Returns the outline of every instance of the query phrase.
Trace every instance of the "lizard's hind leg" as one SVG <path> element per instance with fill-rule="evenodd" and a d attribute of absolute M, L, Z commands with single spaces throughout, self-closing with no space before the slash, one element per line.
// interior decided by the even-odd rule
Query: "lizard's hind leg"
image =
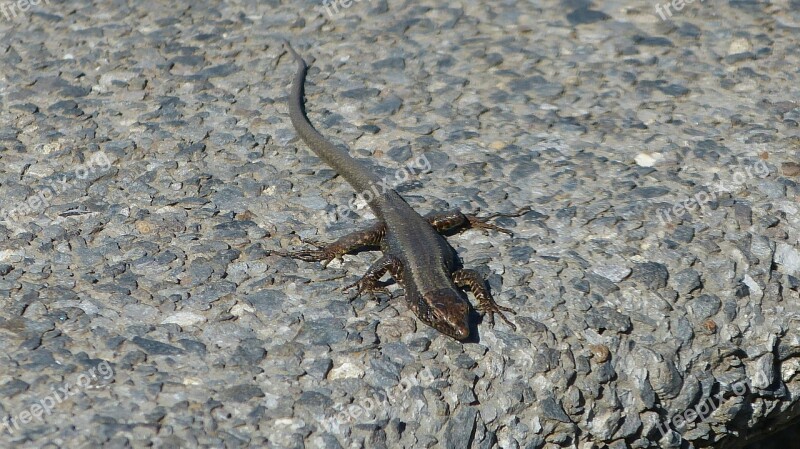
<path fill-rule="evenodd" d="M 385 233 L 385 226 L 383 222 L 379 222 L 369 228 L 348 234 L 329 244 L 322 244 L 311 242 L 307 242 L 318 247 L 315 249 L 307 249 L 289 252 L 279 251 L 272 251 L 276 254 L 299 259 L 308 262 L 321 261 L 323 266 L 327 266 L 334 259 L 340 258 L 345 254 L 367 247 L 379 246 L 382 239 Z"/>

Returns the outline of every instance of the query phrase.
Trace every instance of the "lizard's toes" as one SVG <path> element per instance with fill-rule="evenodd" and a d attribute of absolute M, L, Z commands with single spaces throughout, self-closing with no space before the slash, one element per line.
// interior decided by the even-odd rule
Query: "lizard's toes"
<path fill-rule="evenodd" d="M 503 311 L 508 312 L 512 314 L 516 315 L 517 312 L 512 308 L 498 305 L 497 307 L 498 311 Z"/>
<path fill-rule="evenodd" d="M 500 317 L 512 330 L 516 331 L 517 329 L 516 325 L 511 322 L 502 312 L 498 311 L 497 312 L 493 312 L 492 315 L 496 314 L 500 316 Z"/>
<path fill-rule="evenodd" d="M 345 291 L 352 289 L 353 287 L 357 287 L 357 293 L 360 293 L 363 289 L 363 279 L 358 279 L 358 280 L 352 283 L 345 286 L 340 290 Z"/>
<path fill-rule="evenodd" d="M 308 244 L 315 247 L 319 249 L 323 249 L 327 246 L 325 244 L 313 239 L 305 239 L 301 238 L 300 240 L 305 244 Z"/>

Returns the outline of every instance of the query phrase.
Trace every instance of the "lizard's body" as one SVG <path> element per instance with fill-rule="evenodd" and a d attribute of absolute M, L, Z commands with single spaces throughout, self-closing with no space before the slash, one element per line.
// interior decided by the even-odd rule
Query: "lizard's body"
<path fill-rule="evenodd" d="M 298 251 L 287 255 L 309 261 L 329 261 L 361 247 L 379 245 L 384 254 L 355 285 L 359 292 L 383 291 L 378 280 L 387 270 L 404 289 L 407 302 L 416 315 L 425 323 L 454 338 L 462 340 L 469 336 L 469 303 L 455 284 L 467 287 L 474 293 L 479 303 L 478 310 L 491 314 L 497 313 L 512 327 L 501 311 L 512 311 L 495 303 L 477 272 L 460 269 L 456 252 L 438 232 L 465 225 L 508 232 L 471 215 L 464 215 L 457 211 L 421 216 L 394 190 L 388 189 L 383 193 L 375 196 L 368 204 L 380 222 L 366 230 L 353 233 L 317 250 Z M 298 66 L 288 101 L 291 121 L 300 138 L 322 159 L 335 170 L 358 192 L 372 191 L 381 181 L 344 150 L 333 145 L 311 125 L 304 113 L 303 87 L 307 68 L 304 60 L 286 43 Z"/>

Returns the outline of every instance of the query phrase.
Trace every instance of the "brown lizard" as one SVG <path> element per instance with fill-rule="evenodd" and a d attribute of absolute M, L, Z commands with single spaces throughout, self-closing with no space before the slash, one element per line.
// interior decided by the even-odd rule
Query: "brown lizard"
<path fill-rule="evenodd" d="M 496 214 L 481 218 L 455 210 L 444 212 L 431 213 L 423 217 L 407 204 L 396 191 L 389 189 L 380 195 L 376 195 L 368 204 L 378 218 L 378 222 L 367 229 L 346 235 L 334 242 L 317 248 L 279 254 L 307 261 L 321 261 L 325 265 L 345 254 L 367 247 L 379 247 L 384 255 L 371 266 L 365 275 L 344 289 L 357 287 L 357 295 L 367 292 L 387 292 L 379 279 L 387 272 L 404 288 L 406 302 L 421 321 L 449 336 L 462 341 L 470 336 L 469 318 L 470 304 L 458 287 L 467 287 L 478 301 L 477 311 L 491 315 L 498 314 L 513 330 L 517 328 L 504 316 L 503 311 L 514 313 L 512 309 L 497 305 L 479 273 L 473 270 L 462 269 L 455 251 L 439 233 L 461 227 L 470 227 L 503 232 L 511 235 L 510 231 L 488 223 L 487 220 L 501 216 L 520 216 L 531 209 L 524 208 L 513 214 Z M 287 42 L 286 46 L 297 63 L 297 68 L 288 102 L 291 121 L 297 133 L 310 149 L 335 170 L 358 192 L 370 191 L 382 181 L 345 151 L 333 145 L 312 126 L 304 113 L 304 84 L 307 67 L 305 62 Z"/>

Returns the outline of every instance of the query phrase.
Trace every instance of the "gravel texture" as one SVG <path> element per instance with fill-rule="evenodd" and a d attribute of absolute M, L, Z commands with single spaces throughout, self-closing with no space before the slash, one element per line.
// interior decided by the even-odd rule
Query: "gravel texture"
<path fill-rule="evenodd" d="M 800 205 L 800 103 L 800 3 L 796 0 L 691 2 L 659 18 L 655 2 L 515 1 L 459 2 L 360 0 L 325 9 L 314 1 L 134 2 L 38 1 L 0 4 L 0 330 L 0 446 L 27 448 L 525 448 L 735 448 L 798 421 L 800 385 Z M 280 257 L 271 251 L 301 248 L 306 240 L 328 241 L 368 224 L 369 210 L 342 210 L 355 196 L 349 186 L 297 141 L 284 104 L 295 66 L 280 45 L 287 38 L 312 64 L 306 89 L 309 115 L 318 128 L 384 175 L 398 179 L 396 188 L 421 212 L 455 207 L 476 213 L 509 212 L 530 204 L 532 213 L 496 221 L 516 235 L 468 231 L 449 238 L 466 265 L 482 271 L 500 304 L 516 308 L 517 333 L 501 322 L 478 324 L 476 341 L 461 344 L 421 324 L 408 309 L 397 286 L 391 296 L 350 300 L 339 289 L 362 274 L 377 255 L 357 253 L 327 267 Z"/>

